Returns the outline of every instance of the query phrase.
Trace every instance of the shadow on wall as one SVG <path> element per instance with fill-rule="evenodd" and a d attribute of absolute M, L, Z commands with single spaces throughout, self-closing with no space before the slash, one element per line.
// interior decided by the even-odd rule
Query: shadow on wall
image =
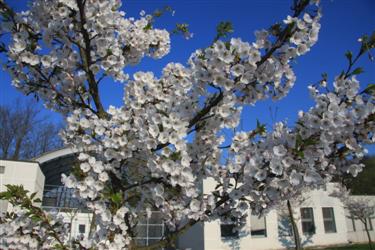
<path fill-rule="evenodd" d="M 241 238 L 243 238 L 248 236 L 251 234 L 247 231 L 246 230 L 238 232 L 238 236 L 236 237 L 221 238 L 223 239 L 222 240 L 225 244 L 229 246 L 231 250 L 241 250 L 240 244 Z"/>
<path fill-rule="evenodd" d="M 279 222 L 278 225 L 278 238 L 281 243 L 282 246 L 288 249 L 294 249 L 295 247 L 294 235 L 289 217 L 287 216 L 280 216 Z M 308 244 L 312 244 L 313 242 L 312 240 L 313 234 L 303 234 L 301 238 L 302 239 L 301 244 L 302 248 Z"/>

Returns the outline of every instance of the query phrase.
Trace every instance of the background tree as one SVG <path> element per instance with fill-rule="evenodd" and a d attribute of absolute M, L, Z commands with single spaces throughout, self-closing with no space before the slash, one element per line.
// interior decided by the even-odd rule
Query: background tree
<path fill-rule="evenodd" d="M 10 105 L 0 105 L 0 158 L 5 159 L 10 159 L 14 160 L 21 159 L 30 159 L 46 152 L 62 147 L 62 141 L 58 135 L 61 125 L 57 125 L 42 115 L 37 102 L 33 100 L 25 101 L 19 99 Z"/>
<path fill-rule="evenodd" d="M 316 105 L 306 112 L 299 112 L 295 127 L 289 128 L 285 122 L 276 123 L 271 131 L 266 131 L 265 126 L 255 121 L 256 127 L 248 131 L 239 131 L 239 123 L 243 109 L 267 98 L 278 100 L 286 96 L 297 80 L 291 63 L 309 51 L 318 39 L 321 16 L 317 1 L 297 0 L 292 2 L 292 13 L 279 23 L 255 32 L 255 41 L 251 43 L 227 36 L 233 29 L 228 23 L 220 23 L 214 42 L 192 53 L 186 65 L 175 63 L 167 64 L 158 78 L 153 72 L 137 72 L 131 77 L 125 74 L 125 68 L 138 63 L 146 56 L 158 59 L 168 54 L 170 47 L 169 31 L 153 27 L 156 15 L 147 15 L 142 11 L 139 18 L 127 18 L 120 9 L 121 1 L 73 0 L 33 0 L 28 12 L 16 13 L 4 1 L 0 1 L 2 20 L 1 31 L 12 36 L 1 48 L 6 58 L 5 67 L 12 76 L 14 86 L 25 94 L 34 94 L 44 101 L 46 106 L 66 116 L 67 125 L 62 134 L 65 143 L 80 151 L 78 158 L 80 164 L 70 175 L 61 177 L 66 187 L 75 189 L 76 195 L 86 202 L 94 217 L 91 237 L 81 240 L 74 240 L 73 247 L 81 249 L 157 249 L 169 246 L 184 232 L 197 223 L 218 219 L 225 223 L 232 223 L 236 230 L 244 225 L 250 207 L 254 215 L 265 213 L 281 202 L 296 196 L 305 187 L 315 188 L 323 186 L 335 176 L 349 173 L 356 176 L 363 166 L 360 162 L 364 154 L 363 144 L 374 143 L 375 117 L 373 86 L 362 90 L 356 76 L 363 71 L 355 66 L 358 59 L 375 47 L 375 35 L 362 37 L 357 54 L 347 53 L 348 66 L 335 79 L 332 87 L 327 85 L 327 77 L 308 87 Z M 64 223 L 22 201 L 25 191 L 10 187 L 2 196 L 21 209 L 2 218 L 2 225 L 13 230 L 4 230 L 0 236 L 14 248 L 22 249 L 31 247 L 68 249 L 71 243 L 64 229 Z M 138 222 L 151 214 L 154 209 L 160 210 L 161 219 L 168 229 L 165 237 L 149 246 L 138 246 L 136 239 Z M 104 108 L 99 86 L 104 78 L 125 83 L 123 106 Z M 217 183 L 215 190 L 202 194 L 201 185 L 207 178 Z M 236 134 L 224 135 L 226 130 L 235 130 Z M 33 228 L 37 231 L 24 236 L 29 228 Z M 20 198 L 13 199 L 12 191 L 18 193 Z"/>
<path fill-rule="evenodd" d="M 373 249 L 371 237 L 369 231 L 369 224 L 370 220 L 375 218 L 375 205 L 372 200 L 364 198 L 352 196 L 347 196 L 344 200 L 345 208 L 349 211 L 350 217 L 348 217 L 352 219 L 361 221 L 364 226 L 368 238 L 369 246 L 371 250 Z"/>
<path fill-rule="evenodd" d="M 369 156 L 364 158 L 362 162 L 365 166 L 361 173 L 360 172 L 356 178 L 351 178 L 349 177 L 344 179 L 345 186 L 350 189 L 352 194 L 355 195 L 375 195 L 375 156 Z"/>

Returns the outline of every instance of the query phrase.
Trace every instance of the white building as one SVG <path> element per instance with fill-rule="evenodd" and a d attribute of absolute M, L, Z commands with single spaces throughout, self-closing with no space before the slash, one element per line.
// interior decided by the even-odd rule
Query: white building
<path fill-rule="evenodd" d="M 71 224 L 71 236 L 87 235 L 91 224 L 91 215 L 78 199 L 74 198 L 71 190 L 64 188 L 61 184 L 61 174 L 69 172 L 71 168 L 76 162 L 76 153 L 70 149 L 66 148 L 40 156 L 32 161 L 16 161 L 0 160 L 0 192 L 5 191 L 5 184 L 13 184 L 22 185 L 31 192 L 37 192 L 42 201 L 42 207 L 47 210 L 52 208 L 57 209 L 64 215 L 66 222 Z M 177 244 L 179 249 L 207 250 L 234 249 L 285 249 L 293 246 L 293 237 L 288 218 L 283 208 L 273 210 L 263 217 L 259 217 L 249 214 L 246 226 L 239 232 L 232 232 L 232 225 L 223 225 L 218 221 L 197 224 L 178 239 Z M 329 196 L 331 186 L 328 186 L 328 191 L 316 190 L 305 193 L 303 203 L 298 206 L 293 205 L 294 215 L 304 246 L 320 246 L 346 244 L 353 242 L 367 242 L 367 235 L 361 222 L 351 219 L 340 200 Z M 155 212 L 151 218 L 146 221 L 140 222 L 137 243 L 145 245 L 149 245 L 157 241 L 163 236 L 165 228 L 158 218 L 158 212 Z M 203 184 L 203 192 L 208 192 L 214 188 L 215 183 L 207 179 Z M 11 209 L 5 201 L 0 201 L 0 211 L 3 212 Z M 369 220 L 371 238 L 375 239 L 374 220 Z M 371 199 L 375 202 L 375 196 L 366 196 Z"/>
<path fill-rule="evenodd" d="M 42 199 L 45 180 L 44 174 L 42 172 L 39 166 L 38 162 L 28 161 L 16 161 L 0 160 L 0 192 L 5 191 L 7 184 L 18 185 L 23 185 L 25 189 L 32 193 L 36 192 L 38 194 L 34 197 Z M 0 212 L 5 212 L 11 209 L 11 205 L 6 201 L 0 200 Z"/>
<path fill-rule="evenodd" d="M 271 211 L 264 217 L 253 216 L 250 210 L 246 226 L 238 233 L 232 231 L 230 225 L 222 225 L 219 221 L 209 222 L 195 226 L 188 232 L 184 236 L 180 237 L 178 244 L 180 248 L 202 249 L 206 250 L 247 249 L 280 249 L 291 248 L 294 244 L 292 228 L 289 222 L 286 205 L 285 203 L 285 208 L 280 207 Z M 343 245 L 358 242 L 367 242 L 367 236 L 362 223 L 358 220 L 352 220 L 339 199 L 329 196 L 333 188 L 333 184 L 327 187 L 327 190 L 315 190 L 305 193 L 303 201 L 299 206 L 293 206 L 294 215 L 303 246 L 316 246 Z M 214 188 L 215 183 L 207 181 L 203 185 L 204 193 Z M 374 219 L 369 221 L 371 238 L 375 240 L 375 232 L 373 228 Z M 365 196 L 371 200 L 375 203 L 375 196 Z"/>

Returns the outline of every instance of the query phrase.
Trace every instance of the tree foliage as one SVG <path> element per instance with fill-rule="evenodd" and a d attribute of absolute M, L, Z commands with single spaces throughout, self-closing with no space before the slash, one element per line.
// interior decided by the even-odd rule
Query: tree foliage
<path fill-rule="evenodd" d="M 94 217 L 91 237 L 72 243 L 60 224 L 56 222 L 57 231 L 40 240 L 33 232 L 50 230 L 48 223 L 36 224 L 25 218 L 29 209 L 22 206 L 22 200 L 16 200 L 20 207 L 12 218 L 6 217 L 2 226 L 11 228 L 0 233 L 11 248 L 28 248 L 37 241 L 41 249 L 76 247 L 82 249 L 155 249 L 171 246 L 178 236 L 197 223 L 218 219 L 225 223 L 232 223 L 238 229 L 245 225 L 249 207 L 256 214 L 265 213 L 281 202 L 294 197 L 304 188 L 315 188 L 323 186 L 333 178 L 348 173 L 355 177 L 364 167 L 360 162 L 365 152 L 363 144 L 374 143 L 375 118 L 374 97 L 372 90 L 361 90 L 356 75 L 363 72 L 356 66 L 357 60 L 375 47 L 375 35 L 362 37 L 359 53 L 347 55 L 348 67 L 334 79 L 332 86 L 327 84 L 325 77 L 317 84 L 308 87 L 316 105 L 306 112 L 300 112 L 294 127 L 289 128 L 286 123 L 276 123 L 270 132 L 258 122 L 255 130 L 242 131 L 238 128 L 243 108 L 269 98 L 278 100 L 286 96 L 297 80 L 291 64 L 299 57 L 309 52 L 318 39 L 321 15 L 317 1 L 293 0 L 292 13 L 281 22 L 255 32 L 255 40 L 251 43 L 229 36 L 233 29 L 228 21 L 220 23 L 213 43 L 192 53 L 186 65 L 171 62 L 165 66 L 159 78 L 152 72 L 136 72 L 132 77 L 125 74 L 127 66 L 137 64 L 145 57 L 162 58 L 170 52 L 169 31 L 155 28 L 152 24 L 161 13 L 147 15 L 142 11 L 140 18 L 127 18 L 120 9 L 122 1 L 72 0 L 34 0 L 28 12 L 15 13 L 4 1 L 0 1 L 2 20 L 1 31 L 11 33 L 10 42 L 0 50 L 6 55 L 5 67 L 13 77 L 13 85 L 23 93 L 36 95 L 50 108 L 65 115 L 67 124 L 62 136 L 65 143 L 79 151 L 79 166 L 68 176 L 62 177 L 66 187 L 75 189 L 77 196 L 86 202 Z M 155 209 L 160 211 L 169 234 L 150 246 L 139 246 L 136 240 L 138 222 L 151 214 Z M 101 100 L 100 85 L 105 77 L 124 84 L 123 106 L 105 108 Z M 207 193 L 202 193 L 201 184 L 208 179 L 216 182 L 216 189 Z M 186 33 L 188 27 L 184 24 L 177 27 L 178 32 Z M 232 138 L 223 132 L 228 129 L 237 130 Z M 30 235 L 32 241 L 20 240 L 24 234 Z M 17 220 L 27 221 L 20 225 Z"/>
<path fill-rule="evenodd" d="M 346 187 L 350 189 L 352 194 L 355 195 L 375 195 L 375 159 L 374 155 L 369 157 L 365 157 L 362 162 L 365 166 L 362 172 L 358 174 L 359 175 L 355 178 L 348 178 L 345 182 Z"/>

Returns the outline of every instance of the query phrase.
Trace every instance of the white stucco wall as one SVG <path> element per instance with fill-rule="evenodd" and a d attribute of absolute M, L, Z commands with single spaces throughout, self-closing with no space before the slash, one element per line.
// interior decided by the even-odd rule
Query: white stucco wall
<path fill-rule="evenodd" d="M 325 245 L 344 244 L 348 243 L 348 231 L 347 227 L 344 207 L 342 203 L 339 199 L 329 196 L 330 190 L 334 187 L 330 184 L 327 190 L 316 190 L 305 193 L 305 200 L 301 206 L 294 206 L 294 210 L 296 221 L 302 240 L 306 246 L 316 246 Z M 216 221 L 204 223 L 203 229 L 204 237 L 204 250 L 237 249 L 250 249 L 254 250 L 279 249 L 285 248 L 285 244 L 283 244 L 282 240 L 289 245 L 293 243 L 293 238 L 287 236 L 282 238 L 279 237 L 279 213 L 276 209 L 269 212 L 266 216 L 267 237 L 255 236 L 251 236 L 250 209 L 247 220 L 247 224 L 240 233 L 239 239 L 224 239 L 221 237 L 220 222 Z M 302 234 L 302 227 L 300 219 L 300 207 L 309 207 L 313 208 L 314 221 L 316 233 L 311 237 L 307 237 Z M 326 233 L 324 228 L 322 207 L 329 207 L 333 208 L 336 227 L 336 233 Z M 214 189 L 216 183 L 209 180 L 204 182 L 204 194 Z M 191 240 L 180 241 L 179 247 L 182 249 L 188 248 L 195 249 Z"/>
<path fill-rule="evenodd" d="M 76 213 L 72 210 L 68 212 L 62 212 L 58 213 L 64 217 L 64 222 L 69 223 L 71 223 L 71 227 L 70 231 L 72 239 L 80 237 L 79 229 L 79 225 L 85 225 L 85 231 L 83 235 L 86 237 L 89 235 L 90 227 L 91 223 L 92 215 L 91 213 L 84 213 L 80 212 Z"/>
<path fill-rule="evenodd" d="M 347 236 L 348 234 L 348 240 L 352 242 L 367 242 L 368 240 L 364 225 L 361 221 L 357 220 L 352 221 L 349 217 L 349 213 L 347 211 L 346 216 L 346 220 L 348 231 Z M 374 240 L 375 238 L 375 214 L 374 214 L 372 219 L 371 220 L 372 228 L 369 232 L 371 239 Z M 375 196 L 351 196 L 351 198 L 356 199 L 360 199 L 364 198 L 369 201 L 372 202 L 372 205 L 375 205 Z M 354 228 L 353 225 L 353 221 L 354 223 Z"/>
<path fill-rule="evenodd" d="M 9 184 L 16 185 L 23 185 L 24 188 L 29 191 L 29 195 L 30 193 L 37 192 L 36 198 L 42 199 L 45 178 L 37 162 L 20 161 L 0 160 L 0 166 L 5 166 L 5 172 L 0 175 L 0 192 L 6 191 L 5 185 Z M 5 202 L 3 200 L 0 206 L 1 211 L 3 212 L 10 209 L 10 206 Z"/>

